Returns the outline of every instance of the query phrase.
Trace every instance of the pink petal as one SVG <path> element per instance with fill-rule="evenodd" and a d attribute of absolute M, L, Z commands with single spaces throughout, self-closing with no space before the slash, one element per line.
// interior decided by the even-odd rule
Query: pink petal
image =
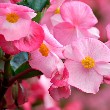
<path fill-rule="evenodd" d="M 1 26 L 0 31 L 1 34 L 3 34 L 6 40 L 9 41 L 19 40 L 21 38 L 27 35 L 30 28 L 30 24 L 31 20 L 18 19 L 20 20 L 16 23 L 13 23 L 13 24 L 6 21 L 3 23 L 3 26 Z M 26 31 L 23 31 L 24 30 Z"/>
<path fill-rule="evenodd" d="M 98 72 L 96 73 L 99 73 L 101 75 L 110 76 L 110 63 L 102 62 L 98 62 L 98 64 L 97 62 L 94 69 Z"/>
<path fill-rule="evenodd" d="M 43 27 L 45 35 L 45 36 L 44 40 L 50 45 L 48 45 L 51 51 L 52 51 L 56 54 L 61 58 L 65 58 L 64 57 L 62 53 L 63 49 L 63 45 L 60 44 L 49 31 L 46 25 L 41 26 Z"/>
<path fill-rule="evenodd" d="M 87 55 L 87 51 L 85 51 L 85 49 L 84 44 L 82 44 L 78 42 L 74 42 L 74 45 L 76 46 L 73 47 L 70 45 L 65 46 L 63 53 L 64 57 L 75 61 L 79 61 L 80 62 L 84 57 L 85 56 Z M 79 47 L 74 47 L 77 46 Z"/>
<path fill-rule="evenodd" d="M 38 24 L 34 22 L 31 22 L 31 26 L 29 32 L 29 34 L 25 37 L 21 38 L 20 40 L 14 41 L 15 46 L 20 50 L 22 51 L 29 52 L 39 48 L 43 41 L 44 37 L 44 33 L 42 27 Z"/>
<path fill-rule="evenodd" d="M 72 1 L 64 3 L 61 7 L 61 15 L 64 20 L 73 24 L 76 26 L 78 26 L 82 28 L 88 28 L 94 26 L 97 22 L 97 20 L 93 13 L 91 8 L 86 4 L 82 2 L 78 1 Z"/>
<path fill-rule="evenodd" d="M 63 20 L 60 14 L 56 14 L 52 16 L 51 19 L 52 25 L 54 26 L 62 22 L 63 22 Z"/>
<path fill-rule="evenodd" d="M 0 35 L 0 46 L 5 53 L 13 55 L 18 54 L 20 52 L 15 46 L 13 42 L 14 41 L 7 41 L 5 40 L 3 35 Z"/>
<path fill-rule="evenodd" d="M 60 23 L 54 27 L 54 30 L 53 30 L 55 38 L 62 44 L 65 45 L 69 44 L 74 40 L 76 39 L 76 31 L 72 24 L 71 24 L 67 22 L 63 22 L 61 23 Z"/>
<path fill-rule="evenodd" d="M 89 39 L 88 40 L 88 46 L 89 50 L 88 51 L 88 55 L 90 55 L 97 63 L 99 61 L 110 62 L 110 49 L 102 42 L 96 39 L 91 39 L 93 38 Z"/>
<path fill-rule="evenodd" d="M 100 36 L 99 34 L 100 34 L 99 30 L 95 27 L 91 27 L 93 28 L 88 29 L 88 31 L 91 35 L 91 37 L 95 37 L 96 39 L 101 37 Z"/>
<path fill-rule="evenodd" d="M 43 73 L 45 73 L 43 74 L 47 77 L 51 77 L 53 72 L 56 71 L 56 58 L 52 53 L 48 53 L 50 54 L 46 57 L 41 55 L 42 54 L 38 51 L 40 50 L 36 50 L 36 51 L 31 52 L 31 56 L 29 62 L 30 66 L 35 69 L 39 70 Z"/>
<path fill-rule="evenodd" d="M 108 39 L 110 39 L 110 24 L 108 24 L 106 28 L 107 34 Z"/>
<path fill-rule="evenodd" d="M 95 70 L 91 69 L 87 70 L 88 69 L 84 69 L 84 67 L 80 64 L 82 63 L 75 62 L 70 60 L 66 60 L 65 64 L 67 68 L 69 73 L 69 77 L 68 82 L 70 85 L 80 89 L 85 92 L 88 93 L 94 93 L 94 94 L 98 92 L 100 85 L 101 84 L 103 80 L 103 76 L 99 75 Z"/>
<path fill-rule="evenodd" d="M 71 93 L 70 86 L 68 85 L 61 86 L 59 85 L 58 87 L 54 85 L 53 85 L 49 88 L 49 92 L 51 96 L 53 99 L 58 101 L 59 100 L 62 98 L 68 98 Z"/>
<path fill-rule="evenodd" d="M 50 32 L 47 27 L 48 26 L 44 25 L 42 26 L 45 34 L 45 36 L 44 40 L 50 45 L 54 47 L 60 47 L 60 48 L 64 46 L 60 44 L 54 37 Z"/>
<path fill-rule="evenodd" d="M 46 13 L 41 20 L 40 23 L 40 24 L 44 25 L 42 24 L 46 24 L 50 31 L 51 30 L 52 31 L 53 26 L 51 22 L 51 18 L 50 20 L 51 16 L 53 16 L 54 13 L 52 12 L 48 12 L 50 13 Z"/>
<path fill-rule="evenodd" d="M 78 41 L 73 43 L 73 48 L 77 48 L 75 49 L 73 49 L 73 51 L 77 49 L 78 50 L 80 54 L 79 55 L 80 57 L 82 54 L 82 58 L 83 58 L 87 56 L 89 56 L 95 60 L 95 62 L 103 61 L 106 62 L 110 62 L 110 49 L 102 42 L 96 39 L 90 38 L 88 39 L 84 39 L 78 40 Z M 75 56 L 77 56 L 78 55 L 77 52 L 74 52 Z"/>

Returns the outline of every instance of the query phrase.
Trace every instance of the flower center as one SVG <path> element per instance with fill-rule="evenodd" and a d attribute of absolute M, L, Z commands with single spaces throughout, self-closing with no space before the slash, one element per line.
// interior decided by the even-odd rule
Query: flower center
<path fill-rule="evenodd" d="M 6 16 L 6 20 L 11 23 L 16 23 L 18 21 L 19 17 L 16 13 L 8 13 Z"/>
<path fill-rule="evenodd" d="M 49 53 L 49 51 L 48 47 L 44 44 L 42 43 L 39 49 L 39 50 L 42 55 L 43 56 L 47 57 Z"/>
<path fill-rule="evenodd" d="M 84 58 L 81 62 L 84 67 L 85 68 L 90 69 L 94 67 L 95 66 L 95 62 L 94 59 L 89 56 L 88 56 Z"/>
<path fill-rule="evenodd" d="M 58 8 L 55 10 L 55 14 L 60 14 L 60 8 Z"/>

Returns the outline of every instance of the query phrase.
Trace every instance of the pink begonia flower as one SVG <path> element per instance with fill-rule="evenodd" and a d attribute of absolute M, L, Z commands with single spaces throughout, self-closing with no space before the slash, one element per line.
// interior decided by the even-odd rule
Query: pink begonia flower
<path fill-rule="evenodd" d="M 54 25 L 58 23 L 63 21 L 60 14 L 60 7 L 64 1 L 65 2 L 66 0 L 52 0 L 52 1 L 50 1 L 51 3 L 50 7 L 46 10 L 46 12 L 44 13 L 44 15 L 41 20 L 40 22 L 41 24 L 46 24 L 50 31 L 51 33 L 53 28 L 53 23 Z M 57 15 L 54 17 L 54 15 Z M 53 18 L 51 18 L 53 16 Z M 57 17 L 56 17 L 57 16 Z M 57 19 L 56 19 L 57 18 Z"/>
<path fill-rule="evenodd" d="M 97 22 L 97 20 L 93 13 L 91 8 L 86 4 L 82 2 L 78 1 L 69 1 L 71 2 L 67 2 L 63 3 L 61 7 L 60 6 L 61 17 L 63 18 L 64 22 L 57 24 L 54 28 L 53 32 L 55 37 L 61 44 L 66 45 L 71 43 L 75 40 L 80 38 L 91 37 L 99 38 L 99 32 L 97 28 L 93 27 Z"/>
<path fill-rule="evenodd" d="M 17 54 L 21 51 L 19 50 L 15 47 L 15 46 L 13 41 L 6 41 L 3 35 L 0 34 L 0 46 L 5 53 L 13 55 Z"/>
<path fill-rule="evenodd" d="M 56 72 L 58 70 L 56 69 L 63 68 L 61 59 L 57 56 L 57 52 L 58 54 L 57 49 L 64 47 L 52 36 L 52 33 L 51 35 L 45 26 L 44 25 L 44 30 L 45 35 L 44 42 L 41 44 L 40 48 L 34 51 L 30 52 L 30 58 L 29 63 L 32 68 L 39 70 L 43 73 L 44 73 L 44 75 L 48 77 L 52 77 L 52 74 Z M 62 51 L 61 52 L 62 54 Z"/>
<path fill-rule="evenodd" d="M 90 39 L 82 39 L 78 41 L 74 42 L 73 46 L 71 48 L 69 47 L 65 48 L 64 52 L 64 56 L 67 58 L 65 62 L 65 65 L 69 73 L 69 77 L 68 82 L 70 85 L 80 89 L 85 92 L 88 93 L 94 93 L 94 94 L 98 92 L 100 85 L 103 81 L 103 76 L 109 76 L 110 74 L 110 49 L 103 43 L 102 42 L 92 38 L 88 38 Z"/>
<path fill-rule="evenodd" d="M 37 23 L 33 21 L 32 21 L 30 25 L 30 28 L 27 34 L 27 35 L 22 38 L 21 38 L 18 40 L 14 41 L 14 44 L 16 47 L 17 48 L 21 51 L 28 52 L 33 51 L 39 48 L 42 43 L 44 39 L 44 32 L 41 26 Z"/>
<path fill-rule="evenodd" d="M 23 37 L 26 36 L 30 28 L 31 20 L 32 18 L 36 16 L 36 13 L 33 12 L 35 11 L 25 6 L 15 4 L 7 3 L 0 3 L 0 22 L 1 20 L 0 25 L 0 34 L 3 34 L 6 40 L 7 41 L 11 41 L 18 40 Z"/>
<path fill-rule="evenodd" d="M 64 68 L 63 73 L 64 74 L 60 74 L 60 72 L 57 72 L 53 78 L 51 79 L 51 83 L 54 83 L 50 86 L 49 91 L 49 93 L 52 98 L 57 101 L 61 99 L 62 98 L 68 98 L 70 96 L 71 92 L 70 85 L 68 83 L 68 73 L 66 68 Z"/>

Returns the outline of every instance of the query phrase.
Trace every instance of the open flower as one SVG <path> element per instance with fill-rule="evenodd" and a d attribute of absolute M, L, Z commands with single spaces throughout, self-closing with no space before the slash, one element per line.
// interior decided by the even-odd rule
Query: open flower
<path fill-rule="evenodd" d="M 0 3 L 0 22 L 1 20 L 0 25 L 0 34 L 3 34 L 6 40 L 7 41 L 11 41 L 18 40 L 23 37 L 26 36 L 30 28 L 31 20 L 32 18 L 36 16 L 36 13 L 33 12 L 35 11 L 25 6 L 15 4 L 7 3 Z"/>
<path fill-rule="evenodd" d="M 69 77 L 68 82 L 70 85 L 78 88 L 85 92 L 90 93 L 94 93 L 98 92 L 100 85 L 103 81 L 103 76 L 109 76 L 110 74 L 110 51 L 108 47 L 103 43 L 102 42 L 92 38 L 88 39 L 83 39 L 76 42 L 74 42 L 73 46 L 71 48 L 69 47 L 66 48 L 64 52 L 64 56 L 67 58 L 65 62 L 65 65 L 69 73 Z"/>
<path fill-rule="evenodd" d="M 53 34 L 50 34 L 48 30 L 45 26 L 43 27 L 44 31 L 45 37 L 43 42 L 39 48 L 34 51 L 30 52 L 30 58 L 29 63 L 32 68 L 39 70 L 47 77 L 52 77 L 52 74 L 56 72 L 58 68 L 63 68 L 62 66 L 62 62 L 60 58 L 57 55 L 58 51 L 56 50 L 60 48 L 62 51 L 63 46 L 51 35 Z M 59 52 L 62 53 L 62 52 L 63 51 Z"/>
<path fill-rule="evenodd" d="M 68 2 L 63 3 L 61 7 L 60 8 L 60 12 L 61 16 L 64 21 L 64 22 L 57 24 L 54 28 L 53 32 L 55 37 L 61 44 L 66 45 L 71 43 L 75 40 L 81 38 L 90 37 L 99 38 L 99 32 L 97 28 L 93 27 L 97 22 L 97 20 L 93 13 L 91 8 L 86 4 L 82 2 L 78 1 L 70 1 Z"/>

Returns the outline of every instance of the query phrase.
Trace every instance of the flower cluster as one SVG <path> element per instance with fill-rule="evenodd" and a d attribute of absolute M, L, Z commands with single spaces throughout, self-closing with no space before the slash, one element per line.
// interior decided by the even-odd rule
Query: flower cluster
<path fill-rule="evenodd" d="M 91 93 L 96 94 L 99 90 L 100 85 L 105 82 L 109 84 L 110 76 L 110 24 L 108 24 L 106 28 L 107 34 L 109 40 L 105 43 L 99 40 L 100 36 L 99 31 L 95 26 L 98 22 L 98 21 L 89 5 L 85 4 L 84 2 L 71 0 L 50 0 L 50 6 L 46 11 L 41 19 L 39 24 L 32 20 L 37 14 L 34 10 L 26 6 L 14 4 L 21 0 L 11 0 L 6 2 L 2 0 L 0 4 L 0 47 L 4 52 L 6 54 L 11 55 L 15 55 L 21 52 L 27 52 L 29 57 L 28 62 L 32 69 L 42 71 L 43 75 L 37 78 L 37 82 L 42 82 L 42 84 L 46 86 L 46 93 L 41 93 L 47 95 L 42 96 L 44 100 L 49 101 L 45 98 L 50 94 L 53 99 L 58 101 L 62 98 L 68 98 L 71 93 L 71 87 L 75 87 L 86 93 Z M 19 101 L 20 99 L 18 97 L 18 104 L 21 104 L 25 101 Z M 11 90 L 7 90 L 6 97 L 9 92 Z M 7 98 L 7 102 L 10 106 L 8 99 Z M 36 93 L 33 97 L 37 97 Z M 34 89 L 36 92 L 37 94 L 37 89 Z M 26 104 L 22 106 L 25 108 Z M 20 83 L 18 87 L 20 89 Z M 31 97 L 33 100 L 35 99 Z"/>

